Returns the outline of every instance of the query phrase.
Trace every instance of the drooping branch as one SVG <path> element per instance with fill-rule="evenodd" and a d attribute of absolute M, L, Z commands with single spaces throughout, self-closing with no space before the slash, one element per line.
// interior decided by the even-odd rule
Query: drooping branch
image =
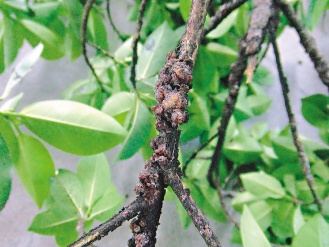
<path fill-rule="evenodd" d="M 255 8 L 252 13 L 248 32 L 245 38 L 240 41 L 239 50 L 239 55 L 236 62 L 231 67 L 231 71 L 229 77 L 229 94 L 225 101 L 225 103 L 222 116 L 218 130 L 218 138 L 207 176 L 210 185 L 215 188 L 219 197 L 221 205 L 228 218 L 238 227 L 238 225 L 229 212 L 225 205 L 219 178 L 219 166 L 227 128 L 231 117 L 234 111 L 235 106 L 241 83 L 248 64 L 248 58 L 251 58 L 251 61 L 257 61 L 256 59 L 262 43 L 264 39 L 266 31 L 272 12 L 272 4 L 271 0 L 260 0 L 258 1 L 254 1 Z M 256 62 L 251 66 L 255 67 Z"/>
<path fill-rule="evenodd" d="M 87 26 L 90 10 L 91 12 L 92 7 L 95 2 L 95 0 L 87 0 L 87 2 L 85 3 L 83 16 L 81 28 L 81 37 L 82 49 L 82 53 L 84 57 L 85 61 L 87 65 L 90 69 L 98 84 L 101 89 L 105 91 L 104 87 L 89 59 L 87 53 L 87 47 L 86 49 L 87 41 Z"/>
<path fill-rule="evenodd" d="M 141 209 L 141 198 L 137 198 L 136 200 L 131 203 L 131 204 L 124 208 L 118 213 L 111 218 L 111 219 L 104 223 L 91 230 L 91 231 L 80 238 L 75 242 L 68 246 L 69 247 L 84 247 L 89 246 L 89 245 L 107 235 L 108 235 L 108 233 L 113 231 L 117 228 L 122 225 L 122 223 L 131 219 L 136 216 Z"/>
<path fill-rule="evenodd" d="M 317 47 L 316 42 L 314 38 L 310 33 L 302 24 L 300 20 L 298 19 L 291 6 L 282 0 L 274 0 L 275 4 L 280 8 L 287 18 L 292 26 L 294 27 L 300 37 L 300 41 L 304 48 L 313 63 L 316 70 L 322 82 L 329 88 L 329 66 L 327 62 L 320 54 Z"/>
<path fill-rule="evenodd" d="M 297 124 L 290 104 L 289 95 L 289 87 L 287 82 L 287 78 L 285 77 L 282 65 L 279 51 L 278 46 L 276 40 L 276 28 L 278 20 L 278 16 L 277 18 L 271 21 L 271 26 L 269 34 L 270 36 L 270 41 L 272 45 L 275 56 L 277 68 L 281 85 L 286 111 L 288 116 L 289 122 L 294 144 L 297 150 L 299 163 L 301 164 L 304 176 L 306 180 L 311 192 L 315 202 L 318 207 L 320 212 L 322 212 L 322 204 L 320 199 L 316 192 L 314 182 L 314 178 L 310 168 L 310 165 L 302 144 L 299 138 Z"/>
<path fill-rule="evenodd" d="M 144 13 L 146 9 L 146 5 L 148 1 L 149 0 L 142 0 L 142 1 L 139 8 L 139 15 L 137 24 L 137 28 L 136 32 L 133 37 L 132 46 L 133 53 L 132 57 L 132 61 L 131 70 L 130 80 L 132 84 L 134 89 L 136 89 L 136 67 L 138 58 L 137 51 L 138 43 L 140 39 L 140 33 L 143 23 L 143 19 Z"/>
<path fill-rule="evenodd" d="M 236 9 L 238 8 L 248 0 L 232 0 L 227 3 L 223 4 L 220 8 L 216 13 L 215 15 L 210 18 L 210 21 L 207 27 L 205 27 L 201 37 L 201 40 L 204 40 L 206 35 L 211 31 L 217 27 L 226 17 Z"/>
<path fill-rule="evenodd" d="M 113 21 L 110 9 L 110 0 L 107 0 L 106 3 L 106 10 L 109 21 L 111 26 L 113 30 L 118 36 L 121 41 L 124 41 L 125 39 L 124 35 L 121 34 L 121 33 L 117 28 Z"/>

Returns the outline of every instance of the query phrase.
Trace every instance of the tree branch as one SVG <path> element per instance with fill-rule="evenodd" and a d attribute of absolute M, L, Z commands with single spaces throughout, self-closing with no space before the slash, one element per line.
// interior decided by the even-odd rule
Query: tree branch
<path fill-rule="evenodd" d="M 320 78 L 325 85 L 329 88 L 329 66 L 327 62 L 323 58 L 320 54 L 317 47 L 316 42 L 314 38 L 306 28 L 304 28 L 300 20 L 299 21 L 291 6 L 282 0 L 274 0 L 275 4 L 280 8 L 287 18 L 292 26 L 293 26 L 299 35 L 301 44 L 303 45 L 305 50 L 308 54 L 313 63 L 316 70 Z"/>
<path fill-rule="evenodd" d="M 322 205 L 321 201 L 316 192 L 314 184 L 314 178 L 311 172 L 310 165 L 302 144 L 299 138 L 296 120 L 295 120 L 290 103 L 289 97 L 288 95 L 289 91 L 289 87 L 287 82 L 287 78 L 285 77 L 281 61 L 280 56 L 279 50 L 276 41 L 276 28 L 278 20 L 273 20 L 270 30 L 270 41 L 272 45 L 274 51 L 276 62 L 277 68 L 282 89 L 282 93 L 284 98 L 285 106 L 289 120 L 290 127 L 293 139 L 294 144 L 297 150 L 299 163 L 301 164 L 304 176 L 307 182 L 310 189 L 315 202 L 318 207 L 320 212 L 322 212 Z"/>
<path fill-rule="evenodd" d="M 120 226 L 123 222 L 131 219 L 136 216 L 141 209 L 142 207 L 141 198 L 137 198 L 136 200 L 131 203 L 131 204 L 124 208 L 118 213 L 111 218 L 111 219 L 104 223 L 91 230 L 90 232 L 84 235 L 75 242 L 68 246 L 69 247 L 84 247 L 89 246 L 89 245 L 107 235 L 108 235 L 109 232 L 113 231 Z"/>
<path fill-rule="evenodd" d="M 222 206 L 224 211 L 227 215 L 228 219 L 233 219 L 226 207 L 222 193 L 222 190 L 220 185 L 219 170 L 219 165 L 222 153 L 222 150 L 229 121 L 234 111 L 235 106 L 245 70 L 246 70 L 249 57 L 254 58 L 258 53 L 265 36 L 265 31 L 268 25 L 272 10 L 272 5 L 271 0 L 265 0 L 263 1 L 254 1 L 255 8 L 251 16 L 249 29 L 247 35 L 240 42 L 239 55 L 236 62 L 231 66 L 231 70 L 229 78 L 229 84 L 230 88 L 228 97 L 226 98 L 222 116 L 218 130 L 218 139 L 207 176 L 210 185 L 216 189 Z M 237 227 L 238 225 L 235 220 L 232 221 Z"/>
<path fill-rule="evenodd" d="M 138 43 L 140 39 L 140 33 L 143 23 L 143 16 L 146 9 L 146 5 L 148 1 L 149 0 L 142 0 L 142 1 L 139 8 L 139 15 L 137 24 L 137 28 L 136 32 L 133 37 L 132 46 L 133 54 L 132 56 L 131 73 L 130 79 L 132 83 L 134 89 L 136 90 L 136 67 L 138 59 L 137 51 Z"/>
<path fill-rule="evenodd" d="M 125 40 L 125 36 L 121 34 L 121 33 L 116 27 L 113 21 L 110 10 L 110 0 L 106 0 L 106 9 L 108 18 L 111 26 L 113 30 L 118 36 L 121 41 L 124 41 Z"/>
<path fill-rule="evenodd" d="M 215 15 L 210 18 L 210 21 L 207 27 L 205 27 L 201 37 L 201 40 L 204 40 L 206 35 L 214 29 L 231 13 L 236 9 L 238 8 L 248 0 L 231 0 L 231 1 L 222 5 Z"/>
<path fill-rule="evenodd" d="M 82 49 L 82 53 L 84 57 L 85 61 L 87 65 L 90 69 L 96 80 L 99 86 L 102 90 L 102 91 L 106 92 L 106 88 L 105 90 L 104 87 L 101 81 L 97 75 L 94 68 L 91 63 L 87 55 L 87 51 L 86 47 L 87 41 L 87 26 L 89 15 L 90 12 L 95 1 L 96 0 L 87 0 L 87 2 L 85 3 L 83 16 L 81 28 L 81 35 Z"/>

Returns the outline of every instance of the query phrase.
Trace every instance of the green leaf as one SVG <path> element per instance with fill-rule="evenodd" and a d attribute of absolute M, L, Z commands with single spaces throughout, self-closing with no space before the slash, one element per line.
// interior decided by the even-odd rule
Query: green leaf
<path fill-rule="evenodd" d="M 258 200 L 259 200 L 259 198 L 253 194 L 247 191 L 239 193 L 232 199 L 231 203 L 233 208 L 238 211 L 242 213 L 243 207 L 246 203 L 247 205 Z"/>
<path fill-rule="evenodd" d="M 27 107 L 22 110 L 20 115 L 22 119 L 22 123 L 30 130 L 44 140 L 57 148 L 70 153 L 81 155 L 90 155 L 102 152 L 115 146 L 121 142 L 126 132 L 113 118 L 91 107 L 80 103 L 62 100 L 46 101 L 38 102 Z"/>
<path fill-rule="evenodd" d="M 222 21 L 215 29 L 208 33 L 206 37 L 212 39 L 216 39 L 222 36 L 228 32 L 232 26 L 236 23 L 238 14 L 238 10 L 235 10 Z"/>
<path fill-rule="evenodd" d="M 85 205 L 84 200 L 84 191 L 81 183 L 78 177 L 72 172 L 68 170 L 62 169 L 58 169 L 56 176 L 52 179 L 50 188 L 52 197 L 57 205 L 62 205 L 59 207 L 52 206 L 53 210 L 59 214 L 63 214 L 63 209 L 65 210 L 65 214 L 74 217 L 84 217 L 84 209 Z"/>
<path fill-rule="evenodd" d="M 292 247 L 322 247 L 329 246 L 329 226 L 326 222 L 321 215 L 317 214 L 305 224 L 304 225 L 298 232 L 296 236 L 293 241 Z"/>
<path fill-rule="evenodd" d="M 285 192 L 282 186 L 278 180 L 262 171 L 258 172 L 251 172 L 246 174 L 242 174 L 240 177 L 242 181 L 244 188 L 249 192 L 255 195 L 260 198 L 274 198 L 278 199 L 283 197 L 285 196 Z"/>
<path fill-rule="evenodd" d="M 302 99 L 302 113 L 305 119 L 311 124 L 319 128 L 328 128 L 329 124 L 329 97 L 325 95 L 320 94 L 316 94 Z"/>
<path fill-rule="evenodd" d="M 56 214 L 51 210 L 46 211 L 36 215 L 28 229 L 28 230 L 39 234 L 46 235 L 55 235 L 57 242 L 60 246 L 66 246 L 75 241 L 78 237 L 78 232 L 76 231 L 76 227 L 78 222 L 78 218 L 70 216 L 63 214 Z"/>
<path fill-rule="evenodd" d="M 242 125 L 241 124 L 238 128 L 239 130 L 239 134 L 234 138 L 225 144 L 223 151 L 223 152 L 228 158 L 229 159 L 238 164 L 244 164 L 256 161 L 259 157 L 259 156 L 262 151 L 262 149 L 258 142 L 251 137 L 246 131 Z"/>
<path fill-rule="evenodd" d="M 316 1 L 318 0 L 311 0 L 309 4 L 308 10 L 307 14 L 306 19 L 307 26 L 311 29 L 312 29 L 315 27 L 326 12 L 327 8 L 327 5 L 329 2 L 328 0 Z"/>
<path fill-rule="evenodd" d="M 305 180 L 301 181 L 297 181 L 297 191 L 298 199 L 303 201 L 306 202 L 312 203 L 314 200 L 308 184 Z M 327 190 L 327 186 L 326 183 L 322 182 L 321 180 L 315 179 L 314 184 L 314 186 L 315 190 L 320 198 L 324 198 L 326 195 Z"/>
<path fill-rule="evenodd" d="M 196 61 L 195 66 L 193 72 L 193 91 L 196 92 L 201 96 L 207 95 L 210 93 L 217 93 L 218 81 L 218 76 L 216 73 L 216 67 L 214 58 L 211 53 L 208 52 L 206 48 L 203 47 L 205 46 L 200 46 L 198 52 Z"/>
<path fill-rule="evenodd" d="M 324 161 L 317 161 L 311 168 L 313 174 L 314 174 L 322 178 L 325 182 L 329 182 L 329 168 L 325 163 Z"/>
<path fill-rule="evenodd" d="M 7 97 L 15 86 L 19 84 L 26 75 L 27 74 L 31 71 L 31 69 L 36 62 L 38 60 L 43 49 L 43 46 L 44 45 L 40 44 L 37 46 L 31 51 L 26 55 L 23 58 L 17 65 L 11 75 L 4 91 L 0 98 L 0 100 L 1 100 Z"/>
<path fill-rule="evenodd" d="M 9 99 L 0 107 L 0 111 L 4 112 L 7 111 L 15 111 L 23 96 L 23 93 L 19 93 L 18 95 L 14 96 L 14 97 Z"/>
<path fill-rule="evenodd" d="M 23 35 L 22 35 L 20 27 L 17 21 L 18 20 L 13 19 L 5 14 L 3 15 L 2 16 L 2 23 L 3 21 L 2 29 L 1 42 L 3 46 L 3 56 L 1 56 L 0 60 L 3 60 L 4 68 L 5 69 L 9 67 L 15 59 L 23 43 Z M 0 71 L 1 74 L 4 71 Z"/>
<path fill-rule="evenodd" d="M 89 216 L 90 219 L 95 219 L 101 222 L 103 222 L 107 220 L 113 216 L 120 208 L 124 199 L 122 196 L 120 196 L 113 185 L 110 185 L 107 190 L 104 194 L 96 203 L 92 208 L 92 210 Z"/>
<path fill-rule="evenodd" d="M 18 141 L 14 131 L 9 121 L 4 118 L 1 115 L 0 117 L 0 132 L 5 141 L 8 148 L 11 156 L 13 160 L 17 155 L 18 153 Z"/>
<path fill-rule="evenodd" d="M 210 128 L 210 116 L 207 105 L 206 101 L 197 94 L 193 92 L 190 92 L 190 99 L 191 101 L 189 107 L 188 105 L 189 117 L 189 124 L 183 125 L 181 127 L 182 134 L 181 137 L 181 141 L 184 142 L 191 140 L 199 136 L 204 132 Z"/>
<path fill-rule="evenodd" d="M 87 206 L 87 212 L 89 212 L 93 206 L 104 194 L 110 184 L 110 174 L 109 165 L 106 158 L 104 153 L 92 156 L 84 157 L 79 161 L 77 169 L 77 175 L 81 182 L 84 188 L 85 194 L 85 202 Z"/>
<path fill-rule="evenodd" d="M 236 60 L 238 53 L 234 50 L 227 46 L 222 45 L 217 43 L 211 42 L 209 42 L 206 47 L 209 52 L 211 52 L 214 56 L 215 65 L 219 68 L 228 67 Z"/>
<path fill-rule="evenodd" d="M 319 135 L 322 141 L 328 145 L 329 145 L 329 126 L 326 127 L 328 128 L 323 128 L 319 129 Z"/>
<path fill-rule="evenodd" d="M 103 22 L 101 18 L 95 10 L 96 9 L 91 9 L 89 18 L 88 19 L 88 29 L 90 32 L 92 39 L 93 43 L 99 46 L 105 50 L 108 50 L 107 35 L 106 29 Z"/>
<path fill-rule="evenodd" d="M 135 93 L 123 92 L 119 92 L 109 97 L 105 103 L 102 108 L 102 112 L 103 112 L 111 116 L 117 120 L 121 125 L 124 125 L 126 117 L 127 117 L 127 113 L 133 109 L 136 103 L 135 97 Z"/>
<path fill-rule="evenodd" d="M 11 190 L 11 177 L 12 159 L 7 144 L 0 131 L 0 211 L 3 209 L 9 197 Z"/>
<path fill-rule="evenodd" d="M 272 140 L 272 144 L 275 152 L 281 162 L 286 163 L 294 163 L 298 162 L 298 155 L 296 149 L 296 148 L 291 137 L 292 136 L 278 136 Z"/>
<path fill-rule="evenodd" d="M 251 108 L 254 115 L 260 115 L 264 113 L 268 110 L 270 106 L 272 101 L 268 96 L 264 95 L 252 95 L 248 97 L 247 98 L 248 103 Z"/>
<path fill-rule="evenodd" d="M 285 238 L 292 237 L 294 234 L 294 230 L 293 225 L 294 215 L 296 208 L 294 204 L 290 202 L 289 202 L 282 201 L 278 202 L 278 207 L 275 207 L 273 211 L 273 217 L 272 228 L 271 228 L 275 234 L 276 235 L 281 238 Z"/>
<path fill-rule="evenodd" d="M 132 60 L 132 45 L 133 37 L 131 37 L 125 41 L 114 53 L 115 60 L 127 62 Z M 137 54 L 140 54 L 142 50 L 142 44 L 140 43 L 138 43 L 137 50 Z"/>
<path fill-rule="evenodd" d="M 19 150 L 17 157 L 14 157 L 14 167 L 22 183 L 33 199 L 39 208 L 41 208 L 42 204 L 49 194 L 50 179 L 55 173 L 55 169 L 54 164 L 49 152 L 43 144 L 37 139 L 29 135 L 23 133 L 19 133 L 17 137 L 18 140 Z"/>
<path fill-rule="evenodd" d="M 298 205 L 294 213 L 293 220 L 293 224 L 294 234 L 296 235 L 300 229 L 305 223 L 304 217 L 303 217 L 300 206 Z"/>
<path fill-rule="evenodd" d="M 290 174 L 286 174 L 285 176 L 284 174 L 284 183 L 287 191 L 291 193 L 290 194 L 294 197 L 298 196 L 297 195 L 296 187 L 295 178 L 294 176 Z"/>
<path fill-rule="evenodd" d="M 180 12 L 184 21 L 188 21 L 187 20 L 189 16 L 191 5 L 192 4 L 192 0 L 179 0 L 180 8 Z"/>
<path fill-rule="evenodd" d="M 164 66 L 166 54 L 171 50 L 174 49 L 177 44 L 178 40 L 174 32 L 165 21 L 161 26 L 156 29 L 147 39 L 139 57 L 138 62 L 136 67 L 137 77 L 138 80 L 145 79 L 157 74 L 159 70 Z"/>
<path fill-rule="evenodd" d="M 245 247 L 271 247 L 271 246 L 269 242 L 254 218 L 248 207 L 249 206 L 244 206 L 243 211 L 243 213 L 241 217 L 241 233 L 243 245 Z"/>
<path fill-rule="evenodd" d="M 135 108 L 132 110 L 134 114 L 131 125 L 130 129 L 123 144 L 123 146 L 118 155 L 116 159 L 119 160 L 127 159 L 133 156 L 144 144 L 149 134 L 150 128 L 150 114 L 147 108 L 140 100 L 136 99 L 135 104 Z"/>
<path fill-rule="evenodd" d="M 25 19 L 26 20 L 21 20 L 22 25 L 28 30 L 29 34 L 30 35 L 25 37 L 29 40 L 29 37 L 34 42 L 38 41 L 43 43 L 44 47 L 43 54 L 42 52 L 42 57 L 46 58 L 47 59 L 58 59 L 64 55 L 62 47 L 62 41 L 59 35 L 47 27 L 37 22 L 31 20 Z"/>
<path fill-rule="evenodd" d="M 260 228 L 264 231 L 271 225 L 272 219 L 272 207 L 267 203 L 263 200 L 252 203 L 253 204 L 248 205 L 250 211 L 254 217 L 254 218 L 257 222 Z"/>

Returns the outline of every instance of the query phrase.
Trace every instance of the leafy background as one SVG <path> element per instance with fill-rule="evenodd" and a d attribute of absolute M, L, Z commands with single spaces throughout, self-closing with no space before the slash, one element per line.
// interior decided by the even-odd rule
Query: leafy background
<path fill-rule="evenodd" d="M 65 58 L 55 62 L 39 60 L 32 72 L 25 80 L 23 85 L 16 89 L 14 93 L 23 91 L 25 95 L 22 101 L 21 107 L 39 100 L 56 99 L 60 98 L 62 92 L 73 82 L 87 77 L 87 69 L 81 58 L 71 63 Z M 13 190 L 9 202 L 1 213 L 0 225 L 5 226 L 0 228 L 0 237 L 6 246 L 23 246 L 25 242 L 29 246 L 55 246 L 52 238 L 47 238 L 26 231 L 31 222 L 34 215 L 39 212 L 31 199 L 17 182 L 14 177 Z M 282 50 L 282 55 L 285 69 L 289 81 L 294 88 L 291 93 L 292 99 L 299 99 L 314 93 L 322 93 L 326 90 L 318 80 L 312 65 L 298 43 L 298 38 L 292 30 L 286 30 L 280 39 L 279 45 Z M 183 246 L 197 246 L 202 245 L 201 237 L 197 236 L 196 230 L 192 227 L 187 231 L 183 230 L 177 218 L 174 204 L 166 203 L 161 223 L 158 242 L 160 246 L 177 246 L 178 241 Z M 126 161 L 115 163 L 111 161 L 118 155 L 117 150 L 113 150 L 107 153 L 111 164 L 112 180 L 117 187 L 121 195 L 127 195 L 127 201 L 131 200 L 134 196 L 132 189 L 137 180 L 137 174 L 143 165 L 142 157 L 138 156 Z M 265 89 L 272 98 L 273 102 L 268 112 L 260 117 L 247 121 L 247 126 L 262 120 L 268 122 L 271 128 L 283 129 L 287 120 L 283 105 L 279 84 L 275 83 Z M 64 153 L 48 146 L 57 166 L 75 171 L 78 158 Z M 329 26 L 329 17 L 316 28 L 315 33 L 320 49 L 324 54 L 329 61 L 329 50 L 325 47 L 329 40 L 326 30 Z M 122 239 L 127 239 L 130 235 L 128 228 L 122 228 L 103 241 L 103 245 L 112 246 L 122 246 Z M 302 134 L 312 139 L 318 139 L 317 130 L 308 124 L 299 113 L 296 117 Z M 223 234 L 218 236 L 222 241 L 224 246 L 233 246 L 229 242 L 231 230 L 216 222 L 216 232 Z M 2 91 L 11 71 L 9 68 L 6 73 L 0 76 L 0 91 Z M 118 6 L 112 7 L 118 10 L 113 13 L 125 16 L 125 5 L 119 5 L 119 1 L 112 1 Z M 264 65 L 270 69 L 274 67 L 274 60 L 271 54 L 264 61 Z M 117 22 L 120 29 L 128 32 L 134 30 L 132 26 L 125 26 L 127 22 Z M 293 107 L 296 112 L 300 112 L 301 106 L 299 100 L 292 100 Z M 26 44 L 22 50 L 21 55 L 30 49 Z M 184 244 L 178 239 L 184 235 Z M 115 20 L 121 17 L 116 15 Z M 103 246 L 100 242 L 97 246 Z M 17 61 L 21 60 L 19 55 Z"/>

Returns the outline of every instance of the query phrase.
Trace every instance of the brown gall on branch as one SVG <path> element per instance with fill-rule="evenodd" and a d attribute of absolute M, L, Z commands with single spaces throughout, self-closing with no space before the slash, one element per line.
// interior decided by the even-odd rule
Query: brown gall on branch
<path fill-rule="evenodd" d="M 266 29 L 268 26 L 269 20 L 272 14 L 272 4 L 271 0 L 254 0 L 254 9 L 251 16 L 249 29 L 247 35 L 240 41 L 239 48 L 239 55 L 236 62 L 231 67 L 231 71 L 229 77 L 229 94 L 225 101 L 222 117 L 220 121 L 220 125 L 218 129 L 218 138 L 214 153 L 212 157 L 211 164 L 207 174 L 207 178 L 211 186 L 216 189 L 222 207 L 227 216 L 227 218 L 233 222 L 237 228 L 239 227 L 237 223 L 230 214 L 225 204 L 220 183 L 219 172 L 219 166 L 227 128 L 231 117 L 233 113 L 244 74 L 246 70 L 249 57 L 253 61 L 256 57 L 261 48 L 261 45 L 265 37 Z"/>
<path fill-rule="evenodd" d="M 210 21 L 207 27 L 205 27 L 203 32 L 201 36 L 201 40 L 203 41 L 205 40 L 205 36 L 214 29 L 231 13 L 236 9 L 238 8 L 248 0 L 232 0 L 222 5 L 219 10 L 215 13 L 215 15 L 210 18 Z"/>
<path fill-rule="evenodd" d="M 131 204 L 124 208 L 118 213 L 115 215 L 109 220 L 93 229 L 89 232 L 67 247 L 84 247 L 89 246 L 94 242 L 99 240 L 110 232 L 114 231 L 114 230 L 122 225 L 122 223 L 135 217 L 141 209 L 141 198 L 137 198 L 136 200 L 131 203 Z"/>
<path fill-rule="evenodd" d="M 132 84 L 134 89 L 136 90 L 136 67 L 138 59 L 137 51 L 138 43 L 140 39 L 140 33 L 143 23 L 143 16 L 146 9 L 146 6 L 148 2 L 148 0 L 142 0 L 142 1 L 139 7 L 139 15 L 137 24 L 137 28 L 136 32 L 133 37 L 132 46 L 133 53 L 132 57 L 132 61 L 131 70 L 130 80 Z"/>
<path fill-rule="evenodd" d="M 90 10 L 91 12 L 92 7 L 95 2 L 95 0 L 87 0 L 87 2 L 85 3 L 83 16 L 81 28 L 81 37 L 82 49 L 82 53 L 84 57 L 85 61 L 87 65 L 90 69 L 98 84 L 102 91 L 106 92 L 106 90 L 103 85 L 102 82 L 97 75 L 94 68 L 91 63 L 87 55 L 87 51 L 86 47 L 87 41 L 87 26 Z"/>
<path fill-rule="evenodd" d="M 300 41 L 312 61 L 317 72 L 322 82 L 329 88 L 329 66 L 327 62 L 320 54 L 317 47 L 316 42 L 314 38 L 306 28 L 304 28 L 300 20 L 299 21 L 291 6 L 282 0 L 274 0 L 274 2 L 281 10 L 289 21 L 291 26 L 296 30 L 300 38 Z"/>
<path fill-rule="evenodd" d="M 301 164 L 304 176 L 310 189 L 315 202 L 317 205 L 320 212 L 322 212 L 322 204 L 320 199 L 316 192 L 314 182 L 314 178 L 310 168 L 310 165 L 302 144 L 299 138 L 298 130 L 296 121 L 290 104 L 290 100 L 288 95 L 289 93 L 289 87 L 287 82 L 287 78 L 285 77 L 282 65 L 279 51 L 276 40 L 276 33 L 278 20 L 279 19 L 277 14 L 271 21 L 271 26 L 269 30 L 270 41 L 272 45 L 275 56 L 277 68 L 282 89 L 282 93 L 284 100 L 285 106 L 287 113 L 294 144 L 297 150 L 299 163 Z"/>

